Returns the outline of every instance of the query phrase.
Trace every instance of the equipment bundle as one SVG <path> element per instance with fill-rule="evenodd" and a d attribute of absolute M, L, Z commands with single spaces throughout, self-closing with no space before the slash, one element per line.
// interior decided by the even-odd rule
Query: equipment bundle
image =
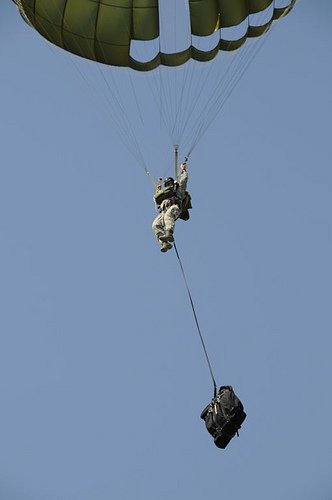
<path fill-rule="evenodd" d="M 209 405 L 201 412 L 201 417 L 205 422 L 206 427 L 209 433 L 213 436 L 215 445 L 219 448 L 224 449 L 239 430 L 246 417 L 242 403 L 235 394 L 231 386 L 221 386 Z"/>

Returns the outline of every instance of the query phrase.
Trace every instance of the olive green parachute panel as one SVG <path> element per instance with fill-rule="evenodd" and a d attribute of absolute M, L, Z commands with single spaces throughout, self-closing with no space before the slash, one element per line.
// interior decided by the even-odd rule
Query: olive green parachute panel
<path fill-rule="evenodd" d="M 219 25 L 219 15 L 218 0 L 189 0 L 190 14 L 191 30 L 193 35 L 200 36 L 206 36 L 210 35 L 218 29 Z"/>
<path fill-rule="evenodd" d="M 116 6 L 114 0 L 109 0 L 106 2 L 103 0 L 103 2 L 99 4 L 99 10 L 97 22 L 95 28 L 94 38 L 99 42 L 116 46 L 125 45 L 129 45 L 131 38 L 131 29 L 132 11 L 130 7 L 131 3 L 131 0 L 126 1 L 122 0 L 122 6 L 120 0 Z"/>
<path fill-rule="evenodd" d="M 159 19 L 158 0 L 133 0 L 133 14 L 132 39 L 146 41 L 156 39 L 159 35 Z"/>
<path fill-rule="evenodd" d="M 87 39 L 94 40 L 95 36 L 97 18 L 99 10 L 99 5 L 95 2 L 87 0 L 66 0 L 66 4 L 63 13 L 63 18 L 62 22 L 63 26 L 63 31 L 71 33 L 79 37 L 86 37 Z M 64 1 L 62 0 L 57 0 L 58 5 Z M 54 0 L 48 3 L 55 3 Z"/>
<path fill-rule="evenodd" d="M 63 48 L 78 55 L 91 59 L 96 60 L 94 46 L 95 30 L 98 13 L 98 4 L 92 1 L 86 0 L 67 0 L 63 13 L 62 31 L 63 41 Z M 62 0 L 57 0 L 59 5 Z"/>
<path fill-rule="evenodd" d="M 219 7 L 220 25 L 221 28 L 226 28 L 238 25 L 247 18 L 250 13 L 250 8 L 248 0 L 238 0 L 237 2 L 226 0 L 219 0 L 218 3 Z"/>
<path fill-rule="evenodd" d="M 130 44 L 121 46 L 119 45 L 111 45 L 96 41 L 94 45 L 95 55 L 96 61 L 113 66 L 126 67 L 130 66 L 130 59 L 129 55 L 130 49 Z"/>
<path fill-rule="evenodd" d="M 131 38 L 132 15 L 131 0 L 114 2 L 114 0 L 109 0 L 105 3 L 101 3 L 96 24 L 95 41 L 95 55 L 97 60 L 104 63 L 119 66 L 129 66 L 129 57 Z"/>
<path fill-rule="evenodd" d="M 248 0 L 249 8 L 249 13 L 252 14 L 256 14 L 268 8 L 273 2 L 273 0 Z"/>
<path fill-rule="evenodd" d="M 57 2 L 44 2 L 40 0 L 35 0 L 34 3 L 34 25 L 38 32 L 47 39 L 59 46 L 63 47 L 62 26 L 64 8 L 65 10 L 66 0 L 62 0 Z M 27 3 L 31 4 L 34 2 L 31 1 Z"/>
<path fill-rule="evenodd" d="M 37 15 L 36 14 L 35 19 L 34 26 L 37 30 L 44 38 L 57 45 L 63 48 L 63 42 L 62 33 L 62 29 L 56 26 Z"/>
<path fill-rule="evenodd" d="M 34 11 L 35 17 L 38 17 L 41 24 L 45 21 L 58 27 L 61 28 L 63 22 L 65 7 L 66 9 L 67 0 L 61 0 L 46 2 L 42 0 L 31 0 L 27 3 L 34 4 Z"/>

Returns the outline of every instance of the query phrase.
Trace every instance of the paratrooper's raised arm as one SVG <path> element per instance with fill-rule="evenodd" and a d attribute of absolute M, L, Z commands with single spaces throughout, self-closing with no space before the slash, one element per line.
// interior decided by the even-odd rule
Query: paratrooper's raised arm
<path fill-rule="evenodd" d="M 181 172 L 179 176 L 178 181 L 179 188 L 182 193 L 184 193 L 186 190 L 188 179 L 188 175 L 186 169 L 186 164 L 185 162 L 180 165 Z"/>

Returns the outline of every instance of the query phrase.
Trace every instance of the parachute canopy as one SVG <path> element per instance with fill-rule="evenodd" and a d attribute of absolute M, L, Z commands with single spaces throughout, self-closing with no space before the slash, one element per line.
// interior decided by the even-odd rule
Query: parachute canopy
<path fill-rule="evenodd" d="M 189 0 L 187 5 L 190 29 L 189 45 L 181 51 L 168 52 L 162 51 L 159 44 L 159 50 L 148 61 L 140 61 L 132 55 L 131 48 L 134 41 L 150 41 L 160 38 L 161 0 L 14 0 L 25 20 L 30 24 L 44 37 L 52 43 L 82 57 L 110 65 L 128 67 L 142 71 L 152 70 L 161 65 L 168 66 L 179 66 L 192 59 L 202 62 L 212 60 L 220 50 L 231 51 L 238 49 L 244 44 L 247 38 L 259 37 L 269 29 L 273 21 L 287 14 L 295 4 L 296 0 L 286 0 L 286 6 L 276 6 L 276 0 Z M 216 32 L 221 34 L 213 47 L 203 51 L 195 45 L 195 37 L 206 37 Z M 237 26 L 247 21 L 246 30 L 239 37 L 230 40 L 223 37 L 223 29 Z M 259 25 L 252 23 L 250 17 L 264 11 L 270 7 L 269 18 Z"/>
<path fill-rule="evenodd" d="M 222 109 L 263 45 L 274 21 L 286 15 L 293 7 L 297 0 L 13 0 L 25 21 L 47 40 L 67 51 L 66 58 L 71 62 L 76 75 L 86 87 L 94 106 L 99 104 L 101 113 L 105 115 L 122 142 L 146 172 L 166 176 L 174 164 L 174 159 L 169 157 L 170 151 L 177 149 L 180 155 L 187 155 L 193 152 Z M 245 91 L 249 99 L 253 89 L 249 85 Z M 70 54 L 81 56 L 80 61 Z"/>

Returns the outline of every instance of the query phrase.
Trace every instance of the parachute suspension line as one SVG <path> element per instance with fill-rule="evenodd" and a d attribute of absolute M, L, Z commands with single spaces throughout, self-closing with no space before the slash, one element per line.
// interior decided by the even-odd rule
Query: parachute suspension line
<path fill-rule="evenodd" d="M 190 149 L 192 151 L 220 112 L 234 89 L 257 52 L 256 50 L 257 42 L 248 44 L 248 41 L 241 49 L 237 50 L 226 70 L 217 81 L 206 104 L 202 109 L 198 121 L 198 125 L 195 132 L 193 126 L 191 133 L 187 133 L 187 136 L 193 138 Z M 254 56 L 250 57 L 251 52 L 254 52 Z M 221 29 L 218 33 L 221 39 Z M 264 42 L 261 37 L 259 42 Z M 248 19 L 248 26 L 249 24 L 249 17 Z"/>
<path fill-rule="evenodd" d="M 235 85 L 232 88 L 232 83 L 236 77 L 237 72 L 244 58 L 246 47 L 243 47 L 240 56 L 240 52 L 237 53 L 232 62 L 227 69 L 216 85 L 209 98 L 204 109 L 202 109 L 198 122 L 199 124 L 195 131 L 192 135 L 193 139 L 190 148 L 190 152 L 194 149 L 221 110 L 227 99 L 231 93 Z M 229 92 L 226 91 L 230 88 Z"/>
<path fill-rule="evenodd" d="M 218 94 L 222 93 L 225 85 L 225 81 L 232 65 L 230 63 L 227 69 L 217 80 L 212 88 L 210 97 L 202 105 L 201 101 L 201 97 L 209 83 L 211 74 L 216 71 L 217 61 L 217 57 L 214 60 L 210 62 L 208 71 L 200 73 L 200 78 L 196 86 L 196 92 L 192 95 L 194 103 L 190 110 L 187 114 L 187 118 L 182 129 L 182 136 L 184 132 L 186 132 L 186 136 L 182 143 L 186 144 L 189 143 L 189 139 L 197 136 L 198 132 L 196 131 L 200 131 L 204 123 L 209 117 L 211 112 L 210 110 L 214 108 L 213 104 L 217 102 L 218 98 Z M 197 109 L 197 118 L 195 122 L 189 129 L 188 125 Z M 235 58 L 239 56 L 239 53 L 236 53 L 232 61 L 233 64 Z M 196 142 L 191 139 L 192 143 Z M 189 151 L 193 151 L 191 147 Z"/>
<path fill-rule="evenodd" d="M 164 127 L 169 137 L 170 144 L 174 144 L 171 133 L 170 133 L 172 121 L 171 116 L 171 107 L 173 103 L 171 99 L 167 100 L 167 94 L 165 89 L 164 80 L 161 73 L 168 70 L 170 68 L 164 68 L 163 66 L 159 66 L 155 71 L 151 71 L 146 79 L 146 81 L 150 90 L 150 94 L 154 101 L 156 106 L 159 110 L 160 118 L 160 128 Z M 145 169 L 146 172 L 156 188 L 157 184 L 152 178 L 149 172 Z M 158 46 L 159 44 L 159 52 L 162 52 L 161 43 L 161 39 L 159 35 Z M 171 169 L 170 164 L 162 175 L 165 177 L 167 172 Z M 147 55 L 147 50 L 144 44 L 144 54 Z M 178 147 L 178 145 L 173 145 L 173 148 Z M 166 104 L 163 104 L 164 99 Z"/>
<path fill-rule="evenodd" d="M 108 73 L 111 75 L 114 91 L 108 81 L 98 62 L 97 66 L 111 97 L 113 98 L 114 105 L 119 111 L 118 117 L 121 117 L 123 125 L 123 129 L 129 139 L 136 148 L 140 162 L 144 169 L 147 170 L 143 155 L 141 151 L 137 137 L 133 128 L 127 112 L 125 107 L 121 99 L 121 95 L 116 84 L 112 71 Z M 91 27 L 96 28 L 93 26 L 92 17 L 90 17 Z M 105 58 L 104 49 L 102 47 L 102 53 Z M 98 4 L 98 13 L 100 10 L 100 4 Z M 136 100 L 136 93 L 133 94 Z"/>
<path fill-rule="evenodd" d="M 190 101 L 189 97 L 187 99 L 187 103 L 186 112 L 182 115 L 187 116 L 182 126 L 182 130 L 181 141 L 184 134 L 188 127 L 188 125 L 200 103 L 202 93 L 204 93 L 204 89 L 210 77 L 213 70 L 217 63 L 216 58 L 210 63 L 208 71 L 204 75 L 204 72 L 201 72 L 197 83 L 195 86 L 196 90 L 192 97 L 193 104 L 188 111 L 188 108 Z M 187 136 L 192 136 L 195 125 L 187 132 Z M 194 80 L 192 71 L 191 81 L 190 84 Z M 204 114 L 204 110 L 199 112 L 201 116 Z M 196 122 L 200 120 L 200 115 L 196 121 Z M 188 140 L 183 140 L 184 143 L 188 142 Z M 188 92 L 188 97 L 190 93 Z"/>
<path fill-rule="evenodd" d="M 69 57 L 64 59 L 69 61 L 80 76 L 82 80 L 91 91 L 91 95 L 95 98 L 98 97 L 95 101 L 102 111 L 106 113 L 108 118 L 110 116 L 114 123 L 116 123 L 112 112 L 109 115 L 105 106 L 101 106 L 101 102 L 97 99 L 103 100 L 102 93 L 97 91 L 96 86 L 92 84 L 92 83 L 84 73 L 76 62 L 75 58 L 69 53 Z M 140 161 L 134 151 L 130 147 L 127 142 L 122 130 L 122 135 L 118 129 L 117 131 L 120 139 L 126 147 L 136 159 L 139 163 Z M 55 56 L 57 55 L 56 51 L 53 49 L 53 45 L 46 40 L 48 39 L 42 38 L 48 48 L 53 54 Z M 60 16 L 61 14 L 60 8 L 57 5 L 54 0 L 53 1 L 53 6 L 56 12 L 57 11 Z M 50 32 L 47 29 L 45 32 L 51 40 Z M 78 44 L 75 39 L 75 43 L 78 49 L 80 48 Z M 104 93 L 104 98 L 109 101 L 107 97 Z M 32 26 L 35 31 L 37 29 L 33 26 Z M 108 101 L 107 104 L 111 105 Z"/>
<path fill-rule="evenodd" d="M 131 146 L 130 138 L 126 138 L 124 131 L 117 130 L 118 135 L 124 145 L 137 161 L 138 165 L 142 168 L 155 188 L 157 184 L 151 174 L 147 168 L 144 158 L 140 150 L 138 144 L 138 152 L 140 156 L 137 155 L 137 151 Z M 76 69 L 80 75 L 92 92 L 94 91 L 96 92 L 95 88 L 81 71 L 76 62 L 72 59 L 70 59 Z M 112 108 L 114 113 L 106 114 L 111 117 L 115 125 L 119 124 L 121 118 L 114 119 L 115 110 L 107 95 L 104 94 L 106 101 L 110 106 L 111 110 Z M 133 137 L 134 142 L 136 142 L 136 136 Z M 122 103 L 118 103 L 119 108 Z M 105 107 L 101 107 L 101 109 L 105 110 Z M 123 129 L 126 125 L 122 125 Z"/>
<path fill-rule="evenodd" d="M 73 65 L 84 82 L 91 91 L 92 96 L 97 97 L 96 102 L 100 108 L 106 115 L 107 119 L 112 121 L 115 127 L 116 132 L 119 138 L 128 151 L 130 152 L 137 162 L 140 167 L 147 173 L 147 168 L 141 151 L 136 149 L 135 146 L 134 139 L 131 138 L 126 130 L 126 125 L 123 121 L 123 117 L 117 113 L 116 104 L 112 102 L 109 95 L 106 95 L 102 88 L 99 93 L 95 85 L 92 84 L 76 63 L 72 57 L 70 59 Z M 106 102 L 106 106 L 101 104 L 102 102 Z"/>
<path fill-rule="evenodd" d="M 104 86 L 108 91 L 107 93 L 103 90 L 104 97 L 110 108 L 110 115 L 111 119 L 116 126 L 116 129 L 119 136 L 123 143 L 146 173 L 149 175 L 144 157 L 141 150 L 137 136 L 134 130 L 122 99 L 112 72 L 108 72 L 111 76 L 113 86 L 111 86 L 104 73 L 100 64 L 96 62 L 98 70 L 104 84 Z M 133 93 L 139 112 L 142 121 L 142 116 L 137 101 L 136 92 L 134 91 Z M 91 17 L 90 16 L 91 29 L 95 29 L 95 27 Z M 103 48 L 101 48 L 103 56 L 105 56 Z M 99 3 L 98 10 L 101 8 Z M 118 128 L 118 126 L 121 130 L 121 134 Z M 131 79 L 130 82 L 132 84 Z"/>
<path fill-rule="evenodd" d="M 160 116 L 160 130 L 163 124 L 168 134 L 169 132 L 169 128 L 167 125 L 167 117 L 166 113 L 169 112 L 169 106 L 163 106 L 163 95 L 165 92 L 162 79 L 162 66 L 158 66 L 157 71 L 151 71 L 149 76 L 152 78 L 146 78 L 152 95 L 159 110 Z M 160 54 L 162 52 L 161 41 L 161 37 L 159 32 L 158 45 Z M 159 20 L 160 24 L 160 32 L 162 28 L 162 19 L 160 16 Z M 154 84 L 151 83 L 150 79 L 154 80 Z M 145 50 L 145 53 L 147 53 L 146 46 L 144 46 Z M 171 143 L 171 137 L 169 134 L 170 141 Z"/>
<path fill-rule="evenodd" d="M 206 83 L 209 79 L 212 67 L 214 67 L 215 61 L 207 67 L 205 67 L 205 71 L 198 71 L 198 67 L 202 64 L 193 60 L 189 60 L 184 65 L 184 75 L 180 84 L 181 88 L 180 95 L 178 99 L 176 107 L 177 111 L 174 120 L 173 133 L 176 128 L 176 133 L 177 143 L 183 145 L 183 136 L 188 127 L 193 120 L 197 106 L 201 101 L 201 96 L 204 92 Z M 193 35 L 191 29 L 188 30 L 188 44 L 192 47 L 194 46 Z M 185 1 L 188 16 L 190 17 L 189 3 Z"/>
<path fill-rule="evenodd" d="M 178 107 L 178 87 L 177 83 L 178 77 L 178 72 L 176 67 L 176 71 L 174 73 L 174 100 L 175 104 L 174 115 L 174 124 L 176 123 L 176 119 Z M 176 51 L 177 43 L 177 11 L 176 4 L 178 0 L 174 0 L 174 52 Z"/>
<path fill-rule="evenodd" d="M 157 189 L 157 182 L 156 182 L 151 174 L 146 167 L 143 167 L 143 169 L 145 173 L 151 182 L 155 189 L 156 187 Z"/>
<path fill-rule="evenodd" d="M 133 82 L 131 73 L 127 67 L 127 73 L 130 83 L 132 91 L 134 96 L 136 107 L 138 111 L 141 123 L 144 127 L 144 120 L 141 109 L 139 105 L 139 103 L 136 90 Z"/>
<path fill-rule="evenodd" d="M 201 123 L 196 132 L 195 137 L 191 145 L 190 150 L 191 152 L 196 146 L 211 125 L 224 106 L 226 102 L 242 78 L 244 74 L 266 42 L 270 31 L 276 25 L 273 25 L 265 31 L 265 36 L 260 36 L 259 40 L 255 41 L 249 47 L 248 42 L 238 52 L 236 57 L 228 68 L 224 76 L 216 86 L 214 92 L 209 99 L 210 105 L 206 107 L 204 113 L 201 114 L 206 116 L 200 119 Z M 214 98 L 214 94 L 218 91 L 218 87 L 222 88 L 218 96 Z M 228 73 L 230 73 L 229 81 L 225 81 Z"/>
<path fill-rule="evenodd" d="M 200 97 L 204 92 L 206 85 L 210 78 L 212 72 L 217 63 L 216 60 L 218 58 L 214 58 L 214 59 L 209 66 L 206 72 L 201 71 L 197 82 L 194 86 L 194 92 L 191 91 L 193 81 L 194 69 L 195 65 L 200 64 L 195 61 L 192 61 L 192 68 L 189 88 L 186 94 L 187 98 L 186 105 L 184 108 L 182 125 L 181 132 L 181 141 L 186 130 L 191 121 L 197 107 L 200 102 Z M 190 45 L 193 46 L 194 45 L 192 32 L 190 32 Z M 221 32 L 219 29 L 219 39 L 221 39 Z M 192 135 L 189 129 L 188 136 Z M 190 128 L 194 131 L 194 125 Z M 182 100 L 181 103 L 182 106 Z"/>
<path fill-rule="evenodd" d="M 183 82 L 181 90 L 180 100 L 177 109 L 177 113 L 174 122 L 174 129 L 176 125 L 177 127 L 176 135 L 178 143 L 182 143 L 182 139 L 184 127 L 184 123 L 186 123 L 186 116 L 192 114 L 188 112 L 188 108 L 190 105 L 190 100 L 191 90 L 193 85 L 193 81 L 194 67 L 193 61 L 188 61 L 185 65 Z M 198 86 L 199 82 L 198 80 L 197 84 Z"/>
<path fill-rule="evenodd" d="M 208 116 L 209 112 L 206 112 L 209 102 L 214 101 L 218 98 L 215 97 L 216 92 L 222 92 L 223 83 L 231 66 L 229 64 L 226 72 L 222 74 L 221 78 L 218 78 L 213 90 L 212 94 L 203 107 L 200 103 L 201 99 L 200 98 L 201 94 L 204 94 L 204 91 L 210 79 L 211 73 L 214 71 L 217 64 L 217 57 L 208 64 L 208 71 L 202 72 L 201 70 L 199 80 L 195 86 L 196 90 L 192 97 L 193 105 L 187 113 L 187 118 L 182 128 L 182 136 L 185 131 L 188 138 L 184 141 L 185 143 L 189 142 L 189 138 L 195 136 L 194 132 L 198 125 L 192 125 L 190 130 L 187 130 L 187 126 L 191 119 L 199 103 L 202 109 L 198 109 L 198 118 L 195 123 L 202 123 L 198 127 L 200 131 L 203 120 L 201 116 Z M 219 40 L 221 40 L 221 30 L 219 30 Z M 193 45 L 192 34 L 191 35 L 191 45 Z M 232 61 L 233 63 L 234 58 L 238 56 L 238 51 Z M 187 91 L 187 95 L 191 94 Z"/>
<path fill-rule="evenodd" d="M 166 105 L 165 107 L 163 104 L 163 97 L 165 94 L 165 89 L 163 85 L 163 81 L 161 77 L 162 66 L 159 66 L 156 70 L 150 71 L 148 75 L 146 75 L 146 82 L 150 90 L 150 94 L 154 101 L 156 106 L 159 110 L 160 116 L 160 128 L 164 125 L 166 131 L 169 136 L 169 141 L 172 145 L 172 138 L 170 132 L 169 134 L 170 127 L 169 123 L 172 121 L 167 116 L 167 112 L 169 113 L 170 106 Z M 142 52 L 148 58 L 147 48 L 144 44 Z M 159 52 L 161 52 L 160 36 L 159 38 Z M 139 106 L 137 98 L 137 104 L 139 108 Z"/>
<path fill-rule="evenodd" d="M 170 79 L 168 75 L 170 68 L 161 65 L 153 71 L 150 71 L 146 78 L 146 82 L 150 90 L 150 94 L 155 102 L 156 107 L 159 111 L 160 117 L 160 130 L 163 126 L 169 138 L 170 145 L 174 145 L 176 141 L 171 133 L 173 125 L 172 114 L 174 114 L 172 111 L 174 104 L 176 107 L 176 104 L 172 98 Z M 146 45 L 142 45 L 142 52 L 146 57 L 147 60 L 149 56 Z M 158 44 L 160 53 L 162 52 L 161 37 L 159 34 Z M 165 23 L 164 22 L 162 16 L 160 19 L 161 31 Z"/>
<path fill-rule="evenodd" d="M 81 69 L 74 59 L 72 55 L 69 59 L 84 82 L 90 89 L 90 91 L 102 101 L 106 101 L 107 106 L 101 106 L 103 110 L 115 125 L 117 134 L 124 145 L 136 160 L 150 178 L 154 185 L 156 184 L 148 171 L 147 166 L 140 148 L 138 141 L 127 114 L 120 95 L 116 96 L 115 91 L 113 91 L 107 79 L 102 71 L 98 62 L 95 62 L 104 83 L 108 89 L 108 93 L 105 93 L 103 86 L 99 84 L 100 88 L 98 93 L 97 86 L 98 81 L 93 84 Z M 61 15 L 60 7 L 52 0 L 54 9 Z M 78 49 L 80 49 L 80 45 L 75 38 L 75 43 Z M 90 17 L 91 29 L 94 29 L 94 25 Z M 115 89 L 118 90 L 114 81 Z M 53 48 L 47 44 L 51 50 Z M 46 32 L 50 38 L 50 34 Z"/>
<path fill-rule="evenodd" d="M 112 121 L 115 127 L 116 132 L 122 143 L 135 159 L 140 167 L 147 173 L 147 166 L 134 132 L 132 131 L 126 115 L 121 113 L 121 104 L 115 94 L 113 95 L 111 91 L 107 93 L 102 89 L 101 99 L 107 104 L 103 108 L 107 113 L 108 119 Z M 102 77 L 110 91 L 110 88 L 105 76 Z M 96 91 L 95 86 L 92 86 L 92 91 Z M 84 80 L 91 86 L 86 77 Z"/>
<path fill-rule="evenodd" d="M 160 109 L 162 114 L 165 128 L 169 136 L 171 145 L 175 143 L 171 133 L 173 120 L 172 121 L 172 116 L 174 116 L 173 106 L 176 106 L 176 104 L 172 98 L 172 92 L 171 79 L 169 74 L 171 70 L 167 67 L 160 65 L 158 70 L 159 78 L 160 101 L 161 103 Z M 160 24 L 159 45 L 159 49 L 160 53 L 163 52 L 162 41 L 162 33 L 165 33 L 167 31 L 166 22 L 164 16 L 160 14 L 159 17 Z M 176 29 L 174 34 L 176 36 Z"/>
<path fill-rule="evenodd" d="M 173 243 L 174 247 L 181 271 L 187 291 L 192 310 L 198 333 L 200 340 L 205 356 L 208 366 L 213 385 L 214 389 L 214 395 L 217 391 L 217 386 L 215 378 L 213 372 L 211 364 L 204 341 L 199 324 L 192 297 L 188 284 L 182 263 L 175 242 Z"/>
<path fill-rule="evenodd" d="M 217 62 L 213 61 L 207 71 L 203 71 L 199 72 L 199 79 L 195 81 L 194 75 L 197 71 L 198 62 L 194 61 L 189 61 L 183 65 L 182 72 L 178 74 L 178 68 L 159 67 L 159 83 L 154 85 L 155 89 L 152 88 L 152 94 L 156 94 L 156 89 L 159 89 L 159 98 L 155 100 L 158 105 L 162 115 L 165 127 L 170 136 L 172 143 L 182 144 L 182 138 L 187 128 L 187 124 L 192 118 L 197 106 L 200 102 L 200 96 L 203 92 L 205 85 L 209 78 L 212 69 Z M 190 32 L 190 44 L 193 45 L 192 36 Z M 160 24 L 164 25 L 162 19 Z M 174 37 L 177 36 L 175 31 Z"/>
<path fill-rule="evenodd" d="M 150 81 L 150 78 L 147 78 L 147 82 L 156 105 L 159 109 L 160 115 L 160 123 L 164 125 L 165 129 L 169 136 L 170 144 L 172 144 L 172 138 L 169 132 L 170 128 L 169 124 L 171 119 L 167 115 L 167 110 L 169 113 L 169 106 L 163 106 L 163 96 L 166 96 L 165 92 L 165 88 L 163 84 L 163 80 L 161 74 L 161 66 L 154 72 L 150 72 L 150 76 L 154 83 Z M 158 81 L 157 72 L 159 76 L 159 80 Z"/>
<path fill-rule="evenodd" d="M 186 84 L 191 65 L 186 63 L 181 68 L 162 66 L 159 67 L 159 85 L 154 87 L 159 88 L 159 96 L 163 97 L 160 101 L 160 108 L 164 116 L 164 121 L 165 127 L 171 139 L 171 144 L 180 144 L 179 135 L 179 126 L 181 119 L 183 120 L 181 110 L 186 99 L 188 99 L 187 86 Z M 173 51 L 177 51 L 178 35 L 178 0 L 173 0 L 173 12 L 172 21 L 167 26 L 164 16 L 160 13 L 160 33 L 171 32 L 171 38 L 175 46 Z M 166 52 L 172 51 L 169 46 Z M 160 42 L 160 52 L 163 52 L 162 48 Z M 188 3 L 184 1 L 185 7 Z"/>
<path fill-rule="evenodd" d="M 172 86 L 170 81 L 169 72 L 169 68 L 165 67 L 159 66 L 159 87 L 161 91 L 161 104 L 164 100 L 164 105 L 160 106 L 164 120 L 165 127 L 168 132 L 172 129 L 171 122 L 172 124 L 172 115 L 174 115 L 173 107 L 175 104 L 172 98 Z M 160 7 L 159 16 L 160 29 L 159 36 L 159 51 L 162 52 L 163 51 L 161 34 L 166 33 L 168 28 L 164 17 L 161 12 L 162 4 L 159 5 L 159 9 Z M 170 135 L 171 144 L 174 143 Z"/>
<path fill-rule="evenodd" d="M 199 120 L 199 125 L 196 130 L 195 134 L 193 134 L 194 139 L 190 148 L 190 152 L 194 149 L 208 128 L 221 110 L 223 106 L 235 85 L 232 88 L 232 83 L 236 77 L 246 56 L 249 48 L 245 46 L 235 54 L 223 75 L 221 77 L 217 82 L 205 107 L 202 111 Z M 228 94 L 227 91 L 231 86 L 231 90 Z"/>
<path fill-rule="evenodd" d="M 98 62 L 97 64 L 98 68 L 104 82 L 113 100 L 113 107 L 119 111 L 118 116 L 118 121 L 120 117 L 121 118 L 123 130 L 127 135 L 128 139 L 133 145 L 135 147 L 138 154 L 137 158 L 140 158 L 140 164 L 145 167 L 146 167 L 145 161 L 136 135 L 127 113 L 126 108 L 123 103 L 115 80 L 112 71 L 107 72 L 111 75 L 113 89 L 111 86 Z"/>

